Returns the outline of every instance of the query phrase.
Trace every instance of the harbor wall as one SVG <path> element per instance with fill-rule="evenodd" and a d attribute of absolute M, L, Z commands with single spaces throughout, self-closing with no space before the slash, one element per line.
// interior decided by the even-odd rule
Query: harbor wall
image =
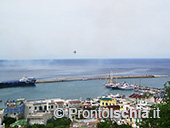
<path fill-rule="evenodd" d="M 39 80 L 36 81 L 36 83 L 45 83 L 58 82 L 62 82 L 73 81 L 77 81 L 90 80 L 94 80 L 105 79 L 109 79 L 109 76 L 101 76 L 99 77 L 88 77 L 74 78 L 62 78 L 56 79 L 58 78 L 54 79 Z M 113 79 L 121 79 L 136 78 L 155 78 L 166 77 L 170 77 L 167 75 L 128 75 L 126 76 L 113 76 Z"/>

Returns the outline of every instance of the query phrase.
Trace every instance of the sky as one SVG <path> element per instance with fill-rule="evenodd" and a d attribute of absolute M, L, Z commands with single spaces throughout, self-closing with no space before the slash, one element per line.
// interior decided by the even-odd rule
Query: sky
<path fill-rule="evenodd" d="M 65 59 L 94 58 L 170 58 L 170 14 L 170 0 L 93 0 L 20 0 L 0 0 L 0 59 Z M 72 54 L 75 49 L 78 54 Z"/>

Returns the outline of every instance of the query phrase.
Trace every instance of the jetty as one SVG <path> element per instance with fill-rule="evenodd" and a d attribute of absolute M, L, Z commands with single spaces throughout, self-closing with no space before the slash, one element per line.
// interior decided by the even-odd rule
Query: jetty
<path fill-rule="evenodd" d="M 88 77 L 74 78 L 62 78 L 50 79 L 40 80 L 36 80 L 36 83 L 45 83 L 60 82 L 74 81 L 78 81 L 93 80 L 108 79 L 109 79 L 109 76 L 100 76 L 96 77 Z M 155 78 L 166 77 L 170 77 L 167 75 L 128 75 L 126 76 L 113 76 L 113 79 L 122 79 L 137 78 Z"/>

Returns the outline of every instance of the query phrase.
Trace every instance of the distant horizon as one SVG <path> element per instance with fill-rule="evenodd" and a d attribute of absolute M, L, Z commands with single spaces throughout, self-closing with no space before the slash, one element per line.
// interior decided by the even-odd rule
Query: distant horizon
<path fill-rule="evenodd" d="M 42 60 L 110 60 L 108 59 L 113 60 L 117 60 L 115 59 L 119 60 L 122 59 L 126 60 L 127 59 L 127 60 L 136 59 L 142 60 L 143 59 L 149 60 L 149 59 L 153 60 L 151 59 L 155 60 L 153 59 L 170 59 L 170 58 L 58 58 L 59 59 L 55 58 L 57 59 L 0 59 L 0 61 L 27 61 Z"/>

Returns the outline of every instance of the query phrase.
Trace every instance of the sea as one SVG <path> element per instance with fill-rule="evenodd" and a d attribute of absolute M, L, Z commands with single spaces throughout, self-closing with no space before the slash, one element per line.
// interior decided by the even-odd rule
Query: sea
<path fill-rule="evenodd" d="M 25 76 L 29 76 L 34 77 L 37 79 L 44 79 L 67 78 L 91 77 L 102 76 L 108 76 L 111 70 L 113 76 L 122 75 L 120 76 L 127 75 L 170 75 L 170 59 L 57 59 L 55 60 L 0 60 L 0 82 L 12 80 L 18 80 Z M 48 83 L 44 83 L 36 84 L 36 86 L 28 87 L 24 87 L 2 88 L 0 90 L 0 100 L 3 100 L 0 104 L 0 108 L 4 108 L 4 102 L 7 100 L 15 100 L 21 98 L 25 98 L 28 100 L 49 99 L 52 98 L 75 99 L 79 99 L 94 98 L 110 94 L 117 94 L 117 93 L 128 96 L 135 92 L 132 90 L 114 90 L 104 87 L 104 85 L 108 80 L 103 79 L 101 80 L 74 81 L 64 82 Z M 146 78 L 138 79 L 140 78 L 128 79 L 118 79 L 117 82 L 122 82 L 126 81 L 130 84 L 139 84 L 140 80 L 142 86 L 146 86 L 159 88 L 163 88 L 165 82 L 170 81 L 170 77 L 166 77 L 164 78 Z"/>

